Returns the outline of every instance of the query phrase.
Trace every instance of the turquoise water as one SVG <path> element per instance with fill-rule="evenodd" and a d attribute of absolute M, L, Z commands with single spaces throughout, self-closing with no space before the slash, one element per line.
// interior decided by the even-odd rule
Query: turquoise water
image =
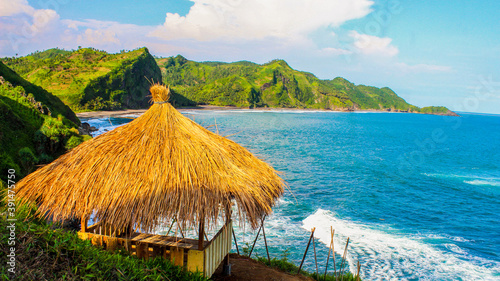
<path fill-rule="evenodd" d="M 275 208 L 274 214 L 266 220 L 265 228 L 272 257 L 280 257 L 286 251 L 290 260 L 300 263 L 312 227 L 316 227 L 315 237 L 320 241 L 316 244 L 320 266 L 324 270 L 330 240 L 330 225 L 335 229 L 335 246 L 337 261 L 343 252 L 346 238 L 350 238 L 348 253 L 349 268 L 354 272 L 357 261 L 361 263 L 361 276 L 366 280 L 500 280 L 500 116 L 490 115 L 464 114 L 462 118 L 412 114 L 382 113 L 353 113 L 282 111 L 273 112 L 236 110 L 232 111 L 188 111 L 183 114 L 206 126 L 218 124 L 211 128 L 241 144 L 282 172 L 290 188 Z M 101 129 L 99 133 L 125 123 L 131 119 L 112 118 L 108 119 L 91 119 L 86 121 Z M 240 246 L 252 242 L 256 233 L 246 229 L 236 229 Z M 306 270 L 315 270 L 314 257 L 311 251 L 305 262 Z M 265 257 L 264 241 L 259 239 L 257 254 Z"/>

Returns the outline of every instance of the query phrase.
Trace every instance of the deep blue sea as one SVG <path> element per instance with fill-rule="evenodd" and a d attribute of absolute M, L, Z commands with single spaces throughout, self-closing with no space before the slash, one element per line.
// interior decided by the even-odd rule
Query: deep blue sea
<path fill-rule="evenodd" d="M 217 125 L 209 128 L 239 143 L 283 173 L 289 189 L 274 209 L 274 214 L 266 219 L 265 226 L 271 257 L 287 255 L 290 260 L 300 264 L 312 227 L 316 227 L 316 247 L 320 271 L 324 271 L 330 240 L 330 225 L 335 229 L 335 260 L 339 261 L 344 250 L 346 239 L 350 237 L 347 259 L 351 272 L 356 272 L 356 262 L 360 262 L 362 280 L 500 280 L 500 115 L 484 115 L 463 113 L 461 117 L 451 117 L 398 113 L 355 113 L 284 111 L 251 111 L 247 110 L 205 111 L 183 111 L 183 113 L 204 126 Z M 131 120 L 122 118 L 83 119 L 100 129 L 99 134 Z M 238 227 L 236 231 L 240 248 L 252 243 L 257 231 Z M 312 246 L 306 258 L 305 269 L 315 271 Z M 266 256 L 262 237 L 257 243 L 257 255 Z"/>

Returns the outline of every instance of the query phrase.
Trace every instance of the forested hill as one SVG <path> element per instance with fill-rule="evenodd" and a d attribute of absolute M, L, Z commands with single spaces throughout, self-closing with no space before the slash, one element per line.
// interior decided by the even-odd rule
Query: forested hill
<path fill-rule="evenodd" d="M 304 108 L 350 111 L 355 110 L 379 110 L 453 115 L 454 113 L 443 107 L 431 107 L 419 108 L 408 103 L 388 87 L 380 88 L 354 84 L 343 78 L 339 77 L 332 80 L 322 80 L 310 73 L 293 70 L 284 60 L 276 60 L 261 65 L 245 61 L 231 63 L 213 62 L 195 62 L 179 56 L 156 59 L 160 67 L 164 83 L 170 85 L 175 92 L 199 104 L 206 104 L 222 106 L 255 107 Z"/>
<path fill-rule="evenodd" d="M 431 107 L 419 108 L 408 103 L 387 87 L 381 88 L 354 84 L 340 77 L 330 80 L 322 80 L 310 73 L 294 70 L 284 60 L 276 60 L 261 65 L 246 61 L 232 63 L 191 61 L 181 56 L 154 59 L 147 48 L 113 54 L 91 48 L 81 48 L 73 51 L 54 49 L 34 53 L 24 57 L 2 59 L 6 64 L 27 80 L 43 88 L 57 96 L 74 111 L 112 110 L 132 108 L 148 108 L 150 99 L 148 91 L 151 81 L 161 81 L 171 86 L 172 94 L 171 103 L 175 106 L 210 105 L 248 107 L 331 109 L 344 111 L 365 110 L 379 110 L 453 115 L 454 113 L 443 107 Z"/>
<path fill-rule="evenodd" d="M 91 48 L 83 48 L 73 51 L 67 51 L 59 49 L 52 49 L 42 52 L 36 52 L 27 56 L 18 58 L 4 58 L 3 62 L 29 81 L 44 88 L 58 97 L 75 111 L 94 110 L 110 110 L 128 108 L 145 108 L 149 106 L 148 90 L 150 85 L 148 80 L 161 81 L 161 73 L 154 59 L 146 48 L 139 49 L 132 51 L 113 54 Z"/>
<path fill-rule="evenodd" d="M 6 181 L 8 169 L 15 169 L 17 177 L 21 177 L 33 171 L 39 165 L 48 163 L 69 149 L 74 147 L 90 137 L 79 135 L 78 126 L 80 122 L 72 110 L 56 97 L 39 87 L 25 80 L 0 62 L 0 180 Z"/>

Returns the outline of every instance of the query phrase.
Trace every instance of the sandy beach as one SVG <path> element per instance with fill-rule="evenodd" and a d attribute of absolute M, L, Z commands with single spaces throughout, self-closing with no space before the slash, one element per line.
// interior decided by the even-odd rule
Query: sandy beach
<path fill-rule="evenodd" d="M 312 111 L 310 112 L 317 111 L 340 112 L 345 112 L 343 111 L 324 110 L 318 109 L 311 109 L 289 108 L 259 108 L 253 109 L 236 107 L 228 106 L 223 106 L 201 105 L 203 106 L 176 108 L 181 112 L 185 111 L 200 110 L 239 110 L 250 111 L 254 110 L 259 111 Z M 78 118 L 93 118 L 114 117 L 130 115 L 134 115 L 141 114 L 149 109 L 126 109 L 128 110 L 104 111 L 100 111 L 84 112 L 76 113 Z M 377 111 L 375 110 L 366 110 L 369 111 Z"/>
<path fill-rule="evenodd" d="M 267 111 L 271 112 L 274 111 L 278 111 L 282 112 L 284 111 L 295 112 L 299 111 L 302 112 L 306 111 L 315 112 L 366 112 L 389 113 L 408 113 L 421 114 L 438 115 L 459 116 L 457 113 L 451 112 L 445 114 L 439 113 L 430 113 L 408 112 L 391 111 L 383 110 L 368 109 L 358 110 L 330 110 L 322 109 L 300 108 L 283 108 L 261 107 L 252 109 L 248 108 L 243 108 L 231 106 L 222 106 L 204 105 L 194 107 L 190 107 L 176 108 L 181 112 L 185 111 L 202 110 L 230 110 L 253 111 Z M 116 117 L 131 115 L 139 115 L 143 113 L 149 109 L 126 109 L 128 110 L 106 111 L 100 111 L 86 112 L 76 113 L 78 118 L 93 118 Z"/>

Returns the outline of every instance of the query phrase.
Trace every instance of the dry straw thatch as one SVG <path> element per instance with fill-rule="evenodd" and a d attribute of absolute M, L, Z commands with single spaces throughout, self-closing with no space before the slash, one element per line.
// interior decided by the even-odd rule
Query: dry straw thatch
<path fill-rule="evenodd" d="M 39 215 L 51 216 L 56 220 L 87 217 L 95 212 L 96 219 L 111 224 L 119 230 L 132 225 L 144 231 L 151 231 L 166 221 L 176 219 L 184 226 L 198 226 L 201 219 L 209 226 L 213 226 L 221 211 L 230 208 L 232 200 L 236 201 L 239 209 L 254 228 L 258 226 L 262 217 L 271 213 L 275 200 L 283 194 L 284 182 L 273 168 L 253 155 L 246 149 L 232 141 L 209 131 L 181 114 L 168 103 L 169 91 L 165 86 L 155 84 L 150 89 L 154 103 L 142 116 L 129 123 L 97 137 L 82 144 L 26 177 L 16 185 L 17 194 L 23 202 L 32 201 L 37 202 Z"/>

